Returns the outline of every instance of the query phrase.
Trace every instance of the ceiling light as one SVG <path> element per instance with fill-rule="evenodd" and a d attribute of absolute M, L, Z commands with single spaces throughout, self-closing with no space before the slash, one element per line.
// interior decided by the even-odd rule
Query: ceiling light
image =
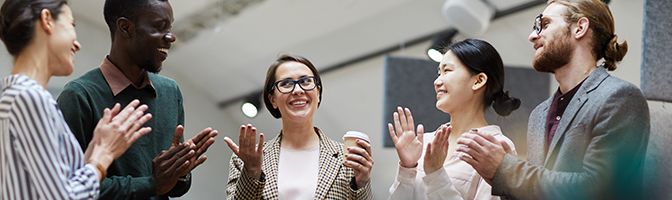
<path fill-rule="evenodd" d="M 440 62 L 442 59 L 445 52 L 445 48 L 451 44 L 452 44 L 452 40 L 454 36 L 458 33 L 456 29 L 450 29 L 439 33 L 435 35 L 432 41 L 432 45 L 428 48 L 427 53 L 430 59 L 436 62 Z"/>
<path fill-rule="evenodd" d="M 253 118 L 256 117 L 261 107 L 261 98 L 260 100 L 261 95 L 258 93 L 254 93 L 245 98 L 245 99 L 241 107 L 241 112 L 242 110 L 243 114 L 249 118 Z"/>
<path fill-rule="evenodd" d="M 485 32 L 496 10 L 488 3 L 483 0 L 446 0 L 442 8 L 442 13 L 444 17 L 448 22 L 450 26 L 457 28 L 459 32 L 468 36 L 472 36 L 479 35 Z"/>

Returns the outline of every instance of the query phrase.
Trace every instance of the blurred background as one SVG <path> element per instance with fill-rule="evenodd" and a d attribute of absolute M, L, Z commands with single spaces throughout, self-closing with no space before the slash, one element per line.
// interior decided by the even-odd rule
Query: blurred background
<path fill-rule="evenodd" d="M 186 137 L 190 137 L 203 128 L 212 127 L 220 131 L 217 141 L 208 152 L 208 161 L 194 171 L 191 189 L 182 199 L 220 199 L 226 195 L 225 189 L 228 176 L 229 159 L 232 153 L 222 140 L 225 135 L 237 140 L 239 125 L 250 123 L 269 136 L 274 137 L 279 133 L 281 122 L 273 118 L 259 103 L 258 95 L 262 87 L 267 67 L 282 53 L 298 54 L 308 58 L 322 71 L 324 90 L 321 106 L 316 114 L 315 124 L 333 139 L 339 140 L 346 131 L 355 130 L 367 133 L 372 139 L 375 164 L 372 176 L 373 192 L 377 199 L 385 199 L 396 174 L 398 159 L 395 149 L 382 147 L 387 131 L 384 127 L 384 69 L 386 56 L 415 58 L 429 61 L 428 50 L 437 41 L 457 41 L 466 38 L 480 38 L 491 42 L 502 56 L 506 66 L 530 69 L 534 49 L 526 37 L 531 33 L 534 17 L 543 11 L 545 1 L 519 0 L 363 0 L 171 0 L 175 18 L 174 30 L 179 41 L 171 48 L 161 74 L 173 78 L 179 83 L 184 97 L 186 116 Z M 103 18 L 103 0 L 69 0 L 77 25 L 78 40 L 83 46 L 77 55 L 75 71 L 71 76 L 52 78 L 48 89 L 57 96 L 65 83 L 98 66 L 110 48 L 109 32 Z M 628 40 L 629 52 L 613 75 L 640 86 L 640 66 L 642 62 L 644 0 L 614 0 L 608 3 L 614 15 L 619 41 Z M 9 75 L 13 60 L 4 47 L 0 48 L 0 76 Z M 513 138 L 521 157 L 525 157 L 525 131 L 504 133 Z M 245 116 L 240 107 L 246 102 L 257 105 L 258 113 L 253 117 Z M 554 80 L 549 77 L 548 82 L 548 96 L 558 88 Z M 416 87 L 434 87 L 431 85 L 417 85 Z M 451 1 L 456 5 L 443 7 Z M 456 30 L 457 35 L 445 35 Z"/>

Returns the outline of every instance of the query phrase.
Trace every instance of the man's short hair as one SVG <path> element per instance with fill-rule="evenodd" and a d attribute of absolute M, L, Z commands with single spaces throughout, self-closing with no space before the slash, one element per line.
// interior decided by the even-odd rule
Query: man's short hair
<path fill-rule="evenodd" d="M 111 34 L 112 40 L 114 40 L 115 31 L 117 30 L 116 23 L 117 19 L 121 17 L 125 17 L 133 21 L 135 21 L 138 14 L 144 9 L 150 6 L 156 1 L 167 2 L 169 0 L 106 0 L 104 7 L 104 17 L 109 29 Z"/>

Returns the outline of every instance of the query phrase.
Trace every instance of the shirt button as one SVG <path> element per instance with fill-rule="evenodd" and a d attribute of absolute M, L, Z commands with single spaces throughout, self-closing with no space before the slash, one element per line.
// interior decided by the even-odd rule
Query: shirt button
<path fill-rule="evenodd" d="M 560 98 L 560 101 L 563 101 L 564 99 L 565 98 Z"/>
<path fill-rule="evenodd" d="M 556 116 L 555 120 L 556 119 L 558 121 L 562 118 L 560 116 Z"/>

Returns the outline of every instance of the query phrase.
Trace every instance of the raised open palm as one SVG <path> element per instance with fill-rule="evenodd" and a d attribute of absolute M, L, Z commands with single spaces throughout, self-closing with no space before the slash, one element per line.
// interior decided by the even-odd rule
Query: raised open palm
<path fill-rule="evenodd" d="M 400 166 L 407 168 L 412 168 L 417 166 L 418 161 L 421 156 L 423 147 L 423 140 L 424 128 L 421 124 L 417 126 L 417 131 L 414 130 L 414 121 L 410 109 L 398 107 L 396 112 L 393 114 L 394 126 L 392 123 L 388 123 L 388 127 L 390 136 L 391 137 L 397 151 L 400 161 Z"/>

